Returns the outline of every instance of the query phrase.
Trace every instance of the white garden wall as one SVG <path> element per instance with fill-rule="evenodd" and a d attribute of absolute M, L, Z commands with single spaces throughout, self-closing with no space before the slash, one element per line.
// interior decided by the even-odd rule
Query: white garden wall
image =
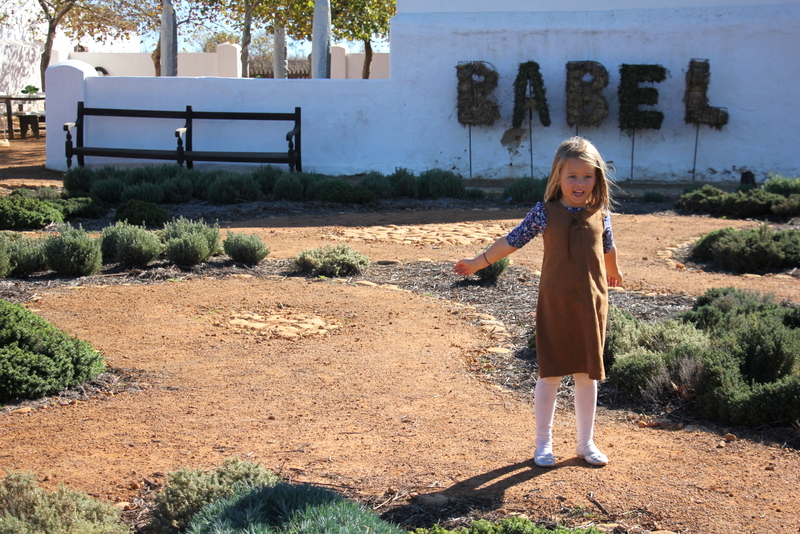
<path fill-rule="evenodd" d="M 701 126 L 697 157 L 697 180 L 738 180 L 742 170 L 750 170 L 763 180 L 769 171 L 800 176 L 800 118 L 796 115 L 800 98 L 800 75 L 794 67 L 800 38 L 800 1 L 776 1 L 765 6 L 748 0 L 705 0 L 706 7 L 686 7 L 677 0 L 653 0 L 645 10 L 637 0 L 610 0 L 601 4 L 584 0 L 569 3 L 581 11 L 567 11 L 555 0 L 534 3 L 543 11 L 531 11 L 531 1 L 501 0 L 489 3 L 472 0 L 399 0 L 391 31 L 391 78 L 387 80 L 257 80 L 210 78 L 138 78 L 89 76 L 74 88 L 61 80 L 73 67 L 62 65 L 48 70 L 48 108 L 47 166 L 64 170 L 63 138 L 57 125 L 74 119 L 76 97 L 61 97 L 58 91 L 81 96 L 89 105 L 137 108 L 182 109 L 187 103 L 204 110 L 283 111 L 303 107 L 303 161 L 305 169 L 341 175 L 376 170 L 388 173 L 401 166 L 417 172 L 434 167 L 449 168 L 470 176 L 470 129 L 457 122 L 455 69 L 459 62 L 487 61 L 501 74 L 494 96 L 500 104 L 501 118 L 491 126 L 472 127 L 471 167 L 473 177 L 510 178 L 530 175 L 530 146 L 537 177 L 546 174 L 557 143 L 576 132 L 567 126 L 565 115 L 565 64 L 573 60 L 594 60 L 606 66 L 611 80 L 604 93 L 611 110 L 604 124 L 579 133 L 590 138 L 615 165 L 620 181 L 631 175 L 632 139 L 618 129 L 618 89 L 620 64 L 663 64 L 670 76 L 658 85 L 660 109 L 666 116 L 661 129 L 636 132 L 633 175 L 636 180 L 690 181 L 695 144 L 696 126 L 684 124 L 684 77 L 691 58 L 709 59 L 711 68 L 710 105 L 727 108 L 731 121 L 720 131 Z M 513 103 L 512 87 L 519 64 L 530 60 L 540 63 L 553 124 L 545 129 L 534 119 L 531 143 L 526 120 L 522 137 L 504 145 L 501 141 L 510 128 Z M 156 146 L 150 132 L 120 120 L 118 125 L 86 139 L 102 140 L 112 146 Z M 217 139 L 218 147 L 235 149 L 257 144 L 259 137 L 243 125 Z M 281 145 L 281 135 L 262 144 L 266 151 Z M 90 165 L 107 163 L 90 158 Z"/>

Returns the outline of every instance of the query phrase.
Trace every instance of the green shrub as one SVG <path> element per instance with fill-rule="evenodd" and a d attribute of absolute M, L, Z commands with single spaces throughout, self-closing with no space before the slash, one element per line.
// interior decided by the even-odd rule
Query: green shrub
<path fill-rule="evenodd" d="M 786 218 L 791 218 L 800 216 L 800 195 L 793 195 L 785 200 L 775 204 L 771 208 L 771 213 L 777 217 Z"/>
<path fill-rule="evenodd" d="M 166 223 L 169 218 L 169 213 L 155 203 L 138 200 L 130 200 L 119 205 L 116 210 L 115 221 L 125 221 L 131 224 L 143 226 L 147 227 L 160 226 Z"/>
<path fill-rule="evenodd" d="M 262 193 L 266 196 L 271 196 L 277 179 L 287 173 L 283 169 L 283 168 L 271 165 L 267 165 L 258 168 L 253 174 L 253 177 L 260 186 Z"/>
<path fill-rule="evenodd" d="M 114 177 L 101 180 L 94 181 L 91 186 L 89 193 L 92 197 L 96 198 L 102 202 L 113 204 L 116 204 L 120 202 L 122 193 L 125 188 L 125 183 L 119 178 Z"/>
<path fill-rule="evenodd" d="M 431 529 L 419 528 L 412 530 L 410 534 L 597 534 L 601 532 L 594 527 L 584 528 L 577 527 L 573 529 L 560 526 L 538 525 L 526 518 L 520 517 L 503 519 L 495 523 L 485 520 L 477 520 L 472 522 L 469 528 L 461 528 L 451 531 L 435 524 Z"/>
<path fill-rule="evenodd" d="M 52 223 L 60 223 L 65 220 L 60 210 L 53 206 L 50 202 L 27 197 L 23 195 L 9 195 L 0 199 L 0 230 L 11 230 L 34 229 L 42 228 Z"/>
<path fill-rule="evenodd" d="M 72 490 L 63 486 L 52 492 L 46 492 L 38 486 L 35 475 L 31 473 L 10 472 L 0 482 L 0 534 L 128 534 L 129 526 L 121 521 L 119 511 L 109 504 L 94 500 L 84 493 Z"/>
<path fill-rule="evenodd" d="M 752 315 L 738 324 L 735 330 L 724 332 L 720 346 L 739 363 L 739 370 L 747 383 L 765 383 L 774 382 L 792 373 L 797 361 L 797 355 L 800 351 L 800 332 L 786 327 L 775 316 Z"/>
<path fill-rule="evenodd" d="M 180 216 L 178 219 L 174 219 L 170 222 L 165 224 L 161 236 L 162 240 L 166 242 L 174 238 L 179 238 L 195 234 L 201 235 L 206 242 L 209 256 L 217 255 L 223 252 L 219 227 L 216 223 L 212 226 L 209 225 L 202 220 L 194 221 Z"/>
<path fill-rule="evenodd" d="M 642 201 L 648 203 L 660 203 L 665 201 L 666 197 L 663 193 L 659 192 L 651 191 L 646 191 L 642 197 Z"/>
<path fill-rule="evenodd" d="M 528 177 L 524 177 L 516 180 L 506 187 L 503 193 L 503 199 L 510 199 L 514 202 L 532 205 L 543 200 L 546 187 L 546 180 Z"/>
<path fill-rule="evenodd" d="M 16 398 L 36 398 L 53 393 L 64 388 L 83 383 L 104 370 L 103 357 L 88 344 L 61 331 L 22 306 L 0 299 L 0 402 Z"/>
<path fill-rule="evenodd" d="M 660 398 L 664 392 L 670 376 L 663 354 L 639 347 L 616 359 L 610 370 L 609 378 L 630 393 L 638 394 L 648 400 L 654 400 Z"/>
<path fill-rule="evenodd" d="M 710 332 L 722 332 L 734 330 L 741 322 L 743 317 L 776 318 L 781 321 L 792 310 L 783 307 L 774 301 L 774 297 L 745 291 L 731 287 L 725 288 L 714 288 L 697 298 L 691 310 L 680 314 L 679 319 L 692 324 L 698 329 Z"/>
<path fill-rule="evenodd" d="M 12 237 L 7 237 L 3 240 L 5 244 L 5 252 L 7 256 L 10 268 L 9 274 L 16 277 L 27 276 L 36 272 L 45 270 L 47 266 L 44 250 L 44 239 L 35 238 L 23 236 L 22 234 L 18 234 Z"/>
<path fill-rule="evenodd" d="M 797 307 L 785 307 L 776 303 L 772 297 L 753 294 L 731 288 L 711 289 L 697 299 L 692 310 L 681 315 L 678 320 L 652 324 L 644 323 L 610 308 L 606 352 L 614 345 L 614 361 L 608 375 L 623 389 L 650 400 L 675 392 L 696 397 L 692 408 L 700 415 L 725 424 L 773 424 L 791 425 L 797 421 L 800 403 L 800 367 L 797 362 L 800 351 L 800 331 L 793 325 L 800 324 L 800 312 Z"/>
<path fill-rule="evenodd" d="M 301 271 L 308 272 L 318 276 L 335 277 L 361 273 L 368 267 L 370 262 L 367 257 L 353 250 L 346 245 L 336 245 L 302 251 L 295 259 L 296 264 Z"/>
<path fill-rule="evenodd" d="M 676 202 L 676 209 L 685 212 L 714 213 L 719 213 L 722 201 L 726 194 L 724 191 L 709 185 L 704 185 L 702 188 L 689 191 L 680 196 Z"/>
<path fill-rule="evenodd" d="M 3 243 L 0 243 L 0 278 L 4 278 L 9 275 L 12 271 L 12 266 L 9 255 L 6 248 Z"/>
<path fill-rule="evenodd" d="M 67 170 L 63 177 L 63 185 L 69 196 L 84 196 L 89 195 L 92 186 L 97 177 L 95 171 L 85 167 L 75 166 Z"/>
<path fill-rule="evenodd" d="M 768 179 L 763 186 L 764 191 L 780 195 L 784 197 L 790 197 L 794 195 L 800 195 L 800 178 L 793 178 L 785 177 L 780 174 L 770 174 Z"/>
<path fill-rule="evenodd" d="M 100 238 L 101 244 L 101 251 L 103 259 L 116 260 L 117 247 L 120 237 L 124 233 L 134 226 L 125 221 L 118 221 L 113 225 L 108 226 L 102 229 Z"/>
<path fill-rule="evenodd" d="M 156 260 L 160 256 L 162 248 L 162 243 L 158 236 L 142 227 L 130 225 L 126 226 L 124 230 L 117 234 L 116 240 L 117 244 L 114 258 L 118 262 L 125 266 L 145 266 L 152 261 Z"/>
<path fill-rule="evenodd" d="M 187 266 L 198 265 L 206 261 L 211 255 L 208 246 L 207 240 L 200 234 L 195 233 L 169 239 L 165 243 L 165 255 L 173 264 Z"/>
<path fill-rule="evenodd" d="M 405 168 L 400 167 L 395 169 L 395 171 L 387 177 L 392 185 L 392 196 L 396 198 L 418 198 L 418 185 L 417 180 L 412 172 Z"/>
<path fill-rule="evenodd" d="M 305 199 L 305 186 L 298 173 L 286 173 L 276 178 L 273 190 L 273 195 L 276 200 L 300 201 Z"/>
<path fill-rule="evenodd" d="M 713 231 L 702 237 L 695 245 L 691 254 L 692 259 L 711 261 L 720 267 L 736 273 L 751 272 L 763 272 L 800 266 L 800 233 L 796 230 L 784 230 L 775 232 L 765 224 L 756 229 L 741 231 L 730 228 Z"/>
<path fill-rule="evenodd" d="M 136 200 L 158 204 L 163 202 L 165 196 L 163 188 L 157 184 L 146 182 L 126 186 L 120 194 L 120 201 L 125 202 Z"/>
<path fill-rule="evenodd" d="M 427 170 L 422 172 L 417 179 L 418 185 L 418 194 L 420 199 L 454 198 L 459 199 L 465 198 L 466 194 L 466 189 L 462 179 L 455 172 L 436 168 Z"/>
<path fill-rule="evenodd" d="M 608 311 L 607 322 L 607 330 L 603 356 L 605 369 L 609 371 L 617 357 L 630 351 L 637 345 L 640 333 L 645 327 L 645 323 L 628 312 L 610 304 Z"/>
<path fill-rule="evenodd" d="M 481 200 L 487 197 L 486 193 L 483 189 L 479 188 L 467 188 L 465 192 L 465 198 L 469 200 Z"/>
<path fill-rule="evenodd" d="M 188 532 L 192 534 L 249 534 L 281 532 L 292 534 L 362 534 L 366 532 L 380 534 L 402 534 L 403 530 L 379 518 L 375 513 L 356 503 L 345 499 L 332 491 L 305 484 L 299 485 L 280 483 L 272 487 L 246 488 L 226 500 L 211 504 L 202 510 L 192 522 Z"/>
<path fill-rule="evenodd" d="M 221 204 L 232 204 L 242 202 L 249 202 L 258 200 L 261 195 L 261 190 L 260 186 L 252 176 L 246 174 L 231 172 L 227 172 L 218 177 L 208 188 L 208 200 L 214 203 Z"/>
<path fill-rule="evenodd" d="M 306 198 L 310 200 L 352 204 L 364 204 L 376 201 L 377 197 L 373 191 L 361 185 L 352 184 L 340 179 L 328 179 L 320 181 L 313 182 L 306 193 Z"/>
<path fill-rule="evenodd" d="M 274 486 L 280 478 L 259 464 L 233 458 L 229 458 L 214 471 L 191 470 L 181 469 L 175 472 L 168 473 L 164 490 L 154 495 L 153 528 L 157 534 L 169 534 L 186 528 L 191 520 L 204 506 L 231 496 L 241 487 L 264 486 Z"/>
<path fill-rule="evenodd" d="M 226 239 L 223 245 L 225 253 L 235 262 L 242 263 L 248 265 L 255 265 L 261 262 L 270 253 L 270 249 L 266 246 L 258 235 L 252 234 L 234 233 L 228 230 Z"/>
<path fill-rule="evenodd" d="M 164 192 L 164 203 L 179 204 L 189 202 L 193 197 L 195 193 L 195 186 L 193 180 L 184 174 L 180 174 L 164 181 L 161 185 Z"/>
<path fill-rule="evenodd" d="M 75 228 L 68 226 L 61 227 L 60 234 L 49 237 L 45 240 L 44 249 L 47 265 L 58 274 L 69 276 L 88 276 L 96 273 L 100 270 L 102 263 L 101 240 L 91 238 L 89 234 L 81 228 Z"/>
<path fill-rule="evenodd" d="M 475 273 L 481 281 L 488 282 L 496 281 L 508 268 L 510 264 L 510 259 L 506 256 L 495 262 L 479 270 Z M 488 247 L 483 251 L 488 250 Z"/>
<path fill-rule="evenodd" d="M 761 189 L 755 188 L 745 192 L 739 191 L 724 196 L 720 208 L 720 213 L 723 215 L 736 218 L 762 218 L 771 214 L 772 206 L 785 202 L 785 197 L 773 193 L 769 193 Z"/>
<path fill-rule="evenodd" d="M 360 180 L 359 185 L 363 188 L 372 192 L 377 199 L 388 199 L 394 197 L 394 188 L 390 178 L 376 171 L 365 174 Z"/>
<path fill-rule="evenodd" d="M 88 197 L 76 197 L 65 199 L 60 198 L 47 201 L 52 205 L 61 211 L 65 220 L 72 218 L 102 218 L 106 216 L 107 210 L 99 203 L 92 198 Z"/>

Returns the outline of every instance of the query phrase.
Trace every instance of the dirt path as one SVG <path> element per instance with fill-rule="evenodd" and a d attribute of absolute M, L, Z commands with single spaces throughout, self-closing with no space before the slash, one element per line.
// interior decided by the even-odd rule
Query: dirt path
<path fill-rule="evenodd" d="M 612 462 L 602 469 L 590 468 L 574 456 L 574 417 L 565 411 L 556 415 L 556 469 L 544 470 L 532 465 L 533 409 L 524 398 L 478 378 L 469 368 L 499 342 L 475 324 L 476 309 L 389 287 L 278 277 L 240 277 L 42 290 L 28 306 L 59 327 L 94 344 L 114 367 L 128 370 L 141 389 L 0 415 L 0 468 L 34 470 L 45 485 L 65 484 L 111 502 L 134 503 L 164 481 L 164 473 L 181 468 L 213 468 L 232 455 L 256 461 L 297 481 L 331 484 L 395 517 L 453 519 L 474 513 L 496 518 L 523 513 L 538 521 L 563 521 L 573 525 L 615 521 L 629 532 L 663 529 L 697 533 L 800 533 L 800 453 L 747 439 L 726 441 L 720 431 L 688 426 L 680 431 L 638 427 L 632 413 L 608 410 L 600 411 L 595 435 Z M 343 214 L 336 217 L 274 218 L 231 224 L 241 231 L 259 233 L 273 250 L 267 262 L 292 257 L 300 250 L 343 241 L 376 261 L 454 260 L 475 253 L 486 236 L 511 227 L 526 210 L 462 211 Z M 700 294 L 710 287 L 729 285 L 770 292 L 800 303 L 797 279 L 777 277 L 742 277 L 699 272 L 675 263 L 671 250 L 711 229 L 726 226 L 749 227 L 753 222 L 655 215 L 617 215 L 613 220 L 628 292 Z M 515 255 L 514 263 L 537 270 L 541 252 L 536 242 Z M 465 242 L 453 239 L 453 226 L 467 237 Z"/>

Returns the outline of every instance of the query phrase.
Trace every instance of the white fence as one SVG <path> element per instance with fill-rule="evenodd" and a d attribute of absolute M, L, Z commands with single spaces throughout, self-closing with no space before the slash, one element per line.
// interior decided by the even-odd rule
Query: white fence
<path fill-rule="evenodd" d="M 391 78 L 384 80 L 278 80 L 264 79 L 95 77 L 93 70 L 71 62 L 48 69 L 48 120 L 51 132 L 59 132 L 58 124 L 74 120 L 77 100 L 96 106 L 154 109 L 181 109 L 188 104 L 199 110 L 285 111 L 300 105 L 303 110 L 303 169 L 336 174 L 351 174 L 374 170 L 388 173 L 401 166 L 416 172 L 435 167 L 453 169 L 467 177 L 510 178 L 530 175 L 532 153 L 535 176 L 547 173 L 553 153 L 560 140 L 576 132 L 566 124 L 565 66 L 569 61 L 594 60 L 607 67 L 610 82 L 603 95 L 610 105 L 609 117 L 599 126 L 582 130 L 616 166 L 618 179 L 690 181 L 697 129 L 684 121 L 685 72 L 693 57 L 710 60 L 709 105 L 727 108 L 731 118 L 721 132 L 702 126 L 697 137 L 697 181 L 738 180 L 742 170 L 752 171 L 760 181 L 770 172 L 800 176 L 800 120 L 796 112 L 800 94 L 800 73 L 793 69 L 800 30 L 800 1 L 782 1 L 767 5 L 745 0 L 728 1 L 739 5 L 683 7 L 678 0 L 658 0 L 639 10 L 630 0 L 615 0 L 619 10 L 566 11 L 551 0 L 543 13 L 518 0 L 492 3 L 494 11 L 488 13 L 477 0 L 399 1 L 391 32 Z M 654 86 L 660 94 L 655 108 L 666 116 L 661 129 L 637 131 L 634 138 L 618 128 L 619 67 L 624 64 L 658 64 L 668 68 L 669 77 Z M 492 94 L 500 106 L 500 118 L 491 126 L 465 127 L 457 121 L 456 65 L 472 61 L 486 61 L 499 73 L 499 84 Z M 538 121 L 512 132 L 513 86 L 521 62 L 539 62 L 553 124 L 545 129 Z M 149 146 L 149 129 L 122 121 L 102 139 L 110 146 Z M 64 170 L 63 136 L 50 134 L 47 139 L 47 167 Z M 257 147 L 257 139 L 243 126 L 237 136 L 219 137 L 219 150 Z M 274 141 L 264 141 L 263 150 L 275 150 Z M 90 166 L 109 162 L 90 158 Z M 119 165 L 142 163 L 118 160 Z M 517 11 L 504 11 L 505 4 Z"/>

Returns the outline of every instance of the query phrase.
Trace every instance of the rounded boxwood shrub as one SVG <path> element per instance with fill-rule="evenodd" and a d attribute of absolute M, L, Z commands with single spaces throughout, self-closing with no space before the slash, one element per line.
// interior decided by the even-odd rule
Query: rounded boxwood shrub
<path fill-rule="evenodd" d="M 126 186 L 120 194 L 120 200 L 123 202 L 127 202 L 131 200 L 137 200 L 145 202 L 150 202 L 157 204 L 163 202 L 165 196 L 163 188 L 158 184 L 146 182 Z"/>
<path fill-rule="evenodd" d="M 305 186 L 298 173 L 286 173 L 276 178 L 273 190 L 273 195 L 276 200 L 299 201 L 304 200 L 305 196 Z"/>
<path fill-rule="evenodd" d="M 260 186 L 254 178 L 250 175 L 232 172 L 228 172 L 219 176 L 208 188 L 208 201 L 219 204 L 230 204 L 255 201 L 259 199 L 261 195 L 261 190 Z"/>
<path fill-rule="evenodd" d="M 4 534 L 129 534 L 129 526 L 121 521 L 119 511 L 110 504 L 95 500 L 84 493 L 72 490 L 64 486 L 50 493 L 38 487 L 34 473 L 9 472 L 0 482 L 0 532 Z"/>
<path fill-rule="evenodd" d="M 295 259 L 295 263 L 301 271 L 308 272 L 318 276 L 335 277 L 361 273 L 368 267 L 370 262 L 367 257 L 355 251 L 346 245 L 336 245 L 302 251 Z"/>
<path fill-rule="evenodd" d="M 466 189 L 462 179 L 455 172 L 437 168 L 424 171 L 418 176 L 418 194 L 420 199 L 452 198 L 461 199 L 465 198 L 466 194 Z"/>
<path fill-rule="evenodd" d="M 201 219 L 197 221 L 193 221 L 182 216 L 165 224 L 161 234 L 161 239 L 165 242 L 175 238 L 179 238 L 194 234 L 199 234 L 206 242 L 209 256 L 220 254 L 223 250 L 221 243 L 221 238 L 218 223 L 211 226 L 206 223 Z"/>
<path fill-rule="evenodd" d="M 259 185 L 263 194 L 267 196 L 273 195 L 273 190 L 277 180 L 286 173 L 283 168 L 272 165 L 266 165 L 261 167 L 260 167 L 253 173 L 253 177 Z"/>
<path fill-rule="evenodd" d="M 195 233 L 169 239 L 165 242 L 165 255 L 171 262 L 177 265 L 198 265 L 206 261 L 211 256 L 208 246 L 208 241 L 200 234 Z"/>
<path fill-rule="evenodd" d="M 780 174 L 770 174 L 768 179 L 763 186 L 764 191 L 780 195 L 786 197 L 790 197 L 794 195 L 800 195 L 800 178 L 793 178 L 785 177 Z"/>
<path fill-rule="evenodd" d="M 164 202 L 167 203 L 177 204 L 189 202 L 193 197 L 195 191 L 195 187 L 192 179 L 184 175 L 180 174 L 165 181 L 161 184 L 164 194 Z"/>
<path fill-rule="evenodd" d="M 91 186 L 89 193 L 90 196 L 96 198 L 102 202 L 113 204 L 116 204 L 120 202 L 122 193 L 125 188 L 125 183 L 119 178 L 114 177 L 101 180 L 94 181 Z"/>
<path fill-rule="evenodd" d="M 392 185 L 392 195 L 396 198 L 418 198 L 418 184 L 415 175 L 409 170 L 405 168 L 397 167 L 394 172 L 387 177 Z"/>
<path fill-rule="evenodd" d="M 508 268 L 510 264 L 510 260 L 507 256 L 479 270 L 475 273 L 481 281 L 487 282 L 496 281 Z"/>
<path fill-rule="evenodd" d="M 311 183 L 306 193 L 306 197 L 310 200 L 340 203 L 351 204 L 364 204 L 378 200 L 376 194 L 371 190 L 363 186 L 350 183 L 340 179 L 327 179 L 325 180 L 315 181 Z"/>
<path fill-rule="evenodd" d="M 117 207 L 114 219 L 117 221 L 124 221 L 133 224 L 147 227 L 160 226 L 166 223 L 169 219 L 169 213 L 155 203 L 138 200 L 130 200 L 121 204 Z"/>
<path fill-rule="evenodd" d="M 266 246 L 258 235 L 252 234 L 234 233 L 228 230 L 226 239 L 223 245 L 225 253 L 235 262 L 250 265 L 255 265 L 261 262 L 270 253 L 270 249 Z"/>
<path fill-rule="evenodd" d="M 100 240 L 91 238 L 82 228 L 74 228 L 67 226 L 62 228 L 60 234 L 49 237 L 45 240 L 44 249 L 47 265 L 58 274 L 69 276 L 87 276 L 97 273 L 102 265 L 102 256 Z"/>
<path fill-rule="evenodd" d="M 259 464 L 232 458 L 228 458 L 213 471 L 181 469 L 167 474 L 167 480 L 164 490 L 154 495 L 153 528 L 157 534 L 172 534 L 186 529 L 192 519 L 204 506 L 224 499 L 235 494 L 241 487 L 263 487 L 275 485 L 279 481 L 279 477 Z"/>
<path fill-rule="evenodd" d="M 528 177 L 515 180 L 504 189 L 503 196 L 504 199 L 509 199 L 514 202 L 532 205 L 543 200 L 546 187 L 546 180 Z"/>
<path fill-rule="evenodd" d="M 388 199 L 394 197 L 394 188 L 390 178 L 376 171 L 372 171 L 364 175 L 359 182 L 360 186 L 374 193 L 376 198 L 381 199 Z"/>
<path fill-rule="evenodd" d="M 280 532 L 295 534 L 361 534 L 365 532 L 380 534 L 403 534 L 403 530 L 381 519 L 373 512 L 329 490 L 306 484 L 279 483 L 273 486 L 242 488 L 234 495 L 224 500 L 208 505 L 194 518 L 187 532 L 191 534 L 246 534 Z"/>
<path fill-rule="evenodd" d="M 73 337 L 58 329 L 23 306 L 0 299 L 0 402 L 16 398 L 35 398 L 54 393 L 64 388 L 83 383 L 104 370 L 103 357 L 86 342 Z"/>
<path fill-rule="evenodd" d="M 631 393 L 637 394 L 649 400 L 653 400 L 660 397 L 669 381 L 669 373 L 666 363 L 662 354 L 650 350 L 643 347 L 637 347 L 628 353 L 616 358 L 614 363 L 611 367 L 609 378 L 620 385 L 620 387 Z"/>
<path fill-rule="evenodd" d="M 5 245 L 5 252 L 7 256 L 10 268 L 9 274 L 16 277 L 27 276 L 36 272 L 45 270 L 47 266 L 44 250 L 44 239 L 28 237 L 21 234 L 6 235 L 2 240 Z"/>
<path fill-rule="evenodd" d="M 102 229 L 100 238 L 101 242 L 101 251 L 103 259 L 111 260 L 115 260 L 118 242 L 121 235 L 133 226 L 126 221 L 118 221 L 113 225 L 108 226 Z"/>
<path fill-rule="evenodd" d="M 162 248 L 162 243 L 158 236 L 142 227 L 136 226 L 127 226 L 124 230 L 117 235 L 115 257 L 116 261 L 126 266 L 145 266 L 152 261 L 156 260 L 160 256 Z"/>
<path fill-rule="evenodd" d="M 89 194 L 92 186 L 97 177 L 97 173 L 93 170 L 86 167 L 74 166 L 67 170 L 64 175 L 62 183 L 69 196 L 84 196 Z"/>

